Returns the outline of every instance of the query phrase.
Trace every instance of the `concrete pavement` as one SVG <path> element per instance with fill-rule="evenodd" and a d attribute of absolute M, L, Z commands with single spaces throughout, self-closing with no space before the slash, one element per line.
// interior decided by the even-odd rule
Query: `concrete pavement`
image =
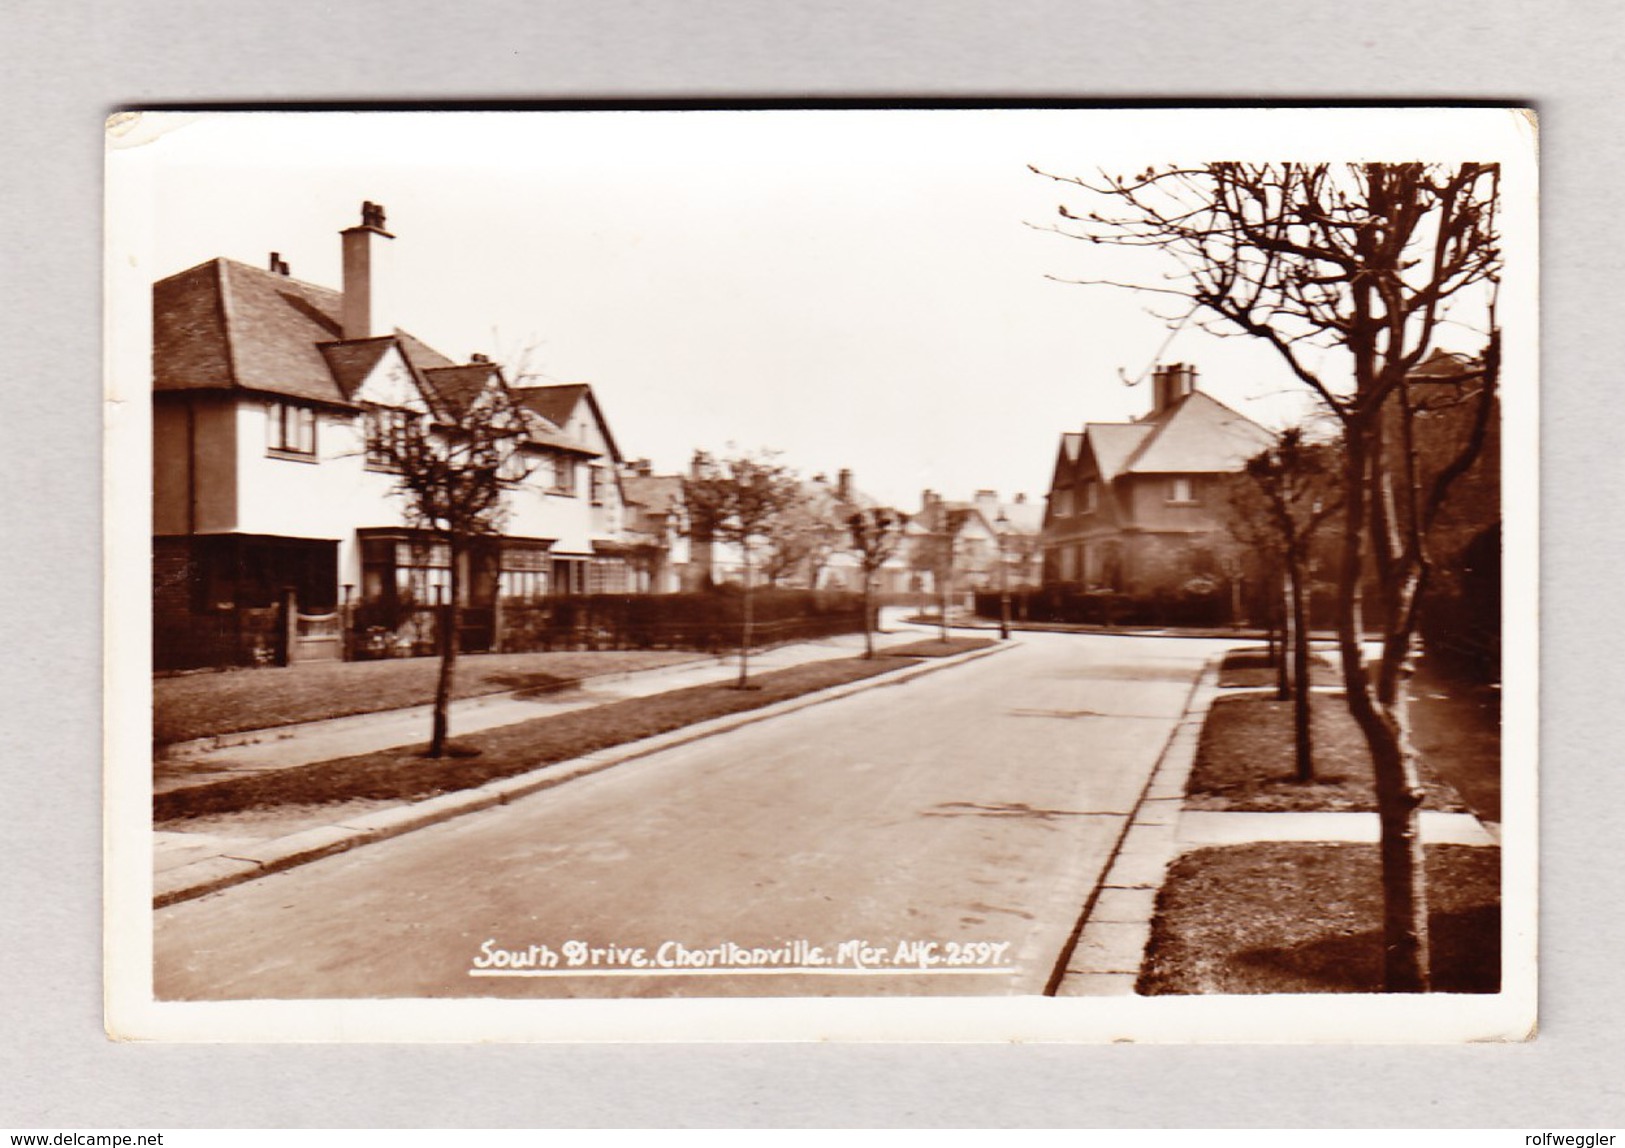
<path fill-rule="evenodd" d="M 1132 995 L 1150 938 L 1157 898 L 1170 864 L 1182 852 L 1199 848 L 1269 841 L 1377 842 L 1380 838 L 1379 818 L 1375 812 L 1215 812 L 1184 809 L 1185 795 L 1207 714 L 1220 694 L 1259 693 L 1249 688 L 1220 690 L 1218 683 L 1220 658 L 1215 657 L 1194 684 L 1187 705 L 1121 838 L 1106 876 L 1087 904 L 1050 988 L 1059 996 Z M 1472 813 L 1421 812 L 1420 831 L 1425 844 L 1497 845 L 1498 827 L 1483 822 Z"/>

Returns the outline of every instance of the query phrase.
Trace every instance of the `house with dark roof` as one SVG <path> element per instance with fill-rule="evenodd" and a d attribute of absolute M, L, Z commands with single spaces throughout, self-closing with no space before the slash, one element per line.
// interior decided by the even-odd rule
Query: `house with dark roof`
<path fill-rule="evenodd" d="M 153 291 L 153 371 L 155 644 L 159 666 L 241 660 L 220 646 L 242 650 L 245 621 L 293 596 L 301 615 L 321 617 L 352 606 L 388 620 L 410 605 L 431 606 L 450 581 L 445 549 L 408 525 L 394 475 L 369 446 L 414 408 L 448 416 L 490 387 L 509 387 L 530 415 L 526 465 L 509 492 L 502 535 L 472 552 L 462 579 L 470 622 L 464 648 L 490 645 L 498 603 L 564 593 L 627 590 L 618 447 L 589 386 L 510 387 L 499 366 L 480 356 L 459 364 L 392 324 L 377 277 L 391 236 L 381 206 L 365 204 L 360 224 L 342 231 L 343 283 L 339 290 L 297 280 L 274 252 L 266 269 L 218 257 L 156 282 Z M 330 625 L 302 650 L 332 656 L 342 647 Z"/>
<path fill-rule="evenodd" d="M 1271 432 L 1198 389 L 1194 366 L 1173 363 L 1155 370 L 1152 411 L 1130 423 L 1089 423 L 1079 432 L 1062 434 L 1041 529 L 1044 585 L 1084 589 L 1108 589 L 1138 594 L 1176 590 L 1194 578 L 1219 576 L 1221 552 L 1230 539 L 1224 525 L 1222 489 L 1225 477 L 1240 470 L 1246 460 L 1273 441 Z"/>

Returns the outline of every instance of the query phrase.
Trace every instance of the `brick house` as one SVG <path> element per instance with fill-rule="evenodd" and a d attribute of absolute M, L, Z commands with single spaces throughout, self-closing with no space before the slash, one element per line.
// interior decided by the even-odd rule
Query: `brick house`
<path fill-rule="evenodd" d="M 330 618 L 350 606 L 389 617 L 407 604 L 430 605 L 449 582 L 444 547 L 408 528 L 394 478 L 366 448 L 413 400 L 435 406 L 485 386 L 508 386 L 498 366 L 479 355 L 461 365 L 393 325 L 382 304 L 389 285 L 381 281 L 385 252 L 394 237 L 384 229 L 383 209 L 367 203 L 360 224 L 342 231 L 343 286 L 337 290 L 295 279 L 275 253 L 265 269 L 218 257 L 159 281 L 153 287 L 154 585 L 155 661 L 160 668 L 265 659 L 267 617 L 292 591 L 301 615 Z M 501 600 L 628 587 L 618 449 L 589 386 L 517 388 L 518 399 L 535 414 L 529 473 L 509 491 L 503 533 L 468 556 L 462 579 L 470 621 L 464 648 L 483 648 L 492 641 L 492 612 Z M 337 656 L 343 641 L 331 620 L 299 649 L 305 656 Z"/>
<path fill-rule="evenodd" d="M 1223 521 L 1222 480 L 1274 439 L 1268 430 L 1197 389 L 1195 367 L 1176 363 L 1154 371 L 1153 408 L 1145 417 L 1128 423 L 1090 423 L 1080 432 L 1063 434 L 1042 525 L 1043 577 L 1046 587 L 1113 590 L 1139 595 L 1176 591 L 1194 578 L 1222 576 L 1222 552 L 1229 540 Z"/>

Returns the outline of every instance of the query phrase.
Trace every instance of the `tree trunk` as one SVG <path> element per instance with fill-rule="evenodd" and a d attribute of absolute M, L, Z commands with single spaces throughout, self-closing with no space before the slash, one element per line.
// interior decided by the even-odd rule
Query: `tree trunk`
<path fill-rule="evenodd" d="M 1308 596 L 1303 558 L 1295 555 L 1288 558 L 1288 574 L 1291 591 L 1293 646 L 1292 652 L 1293 672 L 1293 705 L 1297 780 L 1307 783 L 1314 780 L 1311 710 L 1311 683 Z"/>
<path fill-rule="evenodd" d="M 445 756 L 449 739 L 449 705 L 452 693 L 459 640 L 460 617 L 459 596 L 460 581 L 459 566 L 462 548 L 457 542 L 450 542 L 449 602 L 441 609 L 439 618 L 441 658 L 434 703 L 431 740 L 428 755 L 436 758 Z"/>
<path fill-rule="evenodd" d="M 865 571 L 863 585 L 863 613 L 864 617 L 865 657 L 872 660 L 875 655 L 873 635 L 874 623 L 874 616 L 872 603 L 873 595 L 873 577 L 871 573 Z"/>
<path fill-rule="evenodd" d="M 1288 700 L 1291 696 L 1291 662 L 1289 648 L 1292 638 L 1292 617 L 1286 606 L 1287 591 L 1286 584 L 1287 575 L 1283 569 L 1282 574 L 1283 581 L 1281 594 L 1273 596 L 1272 615 L 1279 618 L 1279 641 L 1274 660 L 1277 673 L 1276 694 L 1277 700 Z"/>
<path fill-rule="evenodd" d="M 1418 812 L 1422 796 L 1413 759 L 1408 755 L 1393 711 L 1384 712 L 1375 702 L 1361 647 L 1363 632 L 1360 602 L 1364 529 L 1367 518 L 1367 444 L 1353 426 L 1347 438 L 1347 496 L 1337 592 L 1338 640 L 1347 704 L 1367 743 L 1375 777 L 1381 833 L 1380 855 L 1384 899 L 1383 958 L 1385 990 L 1392 992 L 1422 992 L 1428 990 L 1430 961 L 1426 886 Z"/>
<path fill-rule="evenodd" d="M 753 625 L 753 598 L 752 573 L 749 548 L 747 544 L 742 547 L 744 558 L 743 568 L 744 578 L 742 609 L 742 636 L 739 663 L 739 674 L 736 686 L 741 689 L 745 688 L 748 682 L 748 664 Z"/>

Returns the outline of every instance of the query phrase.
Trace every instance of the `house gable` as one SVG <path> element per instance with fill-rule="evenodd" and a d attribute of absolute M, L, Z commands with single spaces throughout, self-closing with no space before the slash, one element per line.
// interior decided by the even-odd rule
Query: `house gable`
<path fill-rule="evenodd" d="M 596 397 L 589 384 L 565 384 L 552 386 L 522 388 L 516 392 L 524 405 L 550 422 L 567 437 L 588 447 L 595 453 L 608 456 L 618 468 L 623 459 Z"/>
<path fill-rule="evenodd" d="M 395 408 L 407 408 L 419 399 L 419 390 L 413 371 L 400 346 L 391 338 L 323 346 L 323 350 L 333 365 L 335 377 L 351 403 L 358 405 L 374 405 Z"/>

